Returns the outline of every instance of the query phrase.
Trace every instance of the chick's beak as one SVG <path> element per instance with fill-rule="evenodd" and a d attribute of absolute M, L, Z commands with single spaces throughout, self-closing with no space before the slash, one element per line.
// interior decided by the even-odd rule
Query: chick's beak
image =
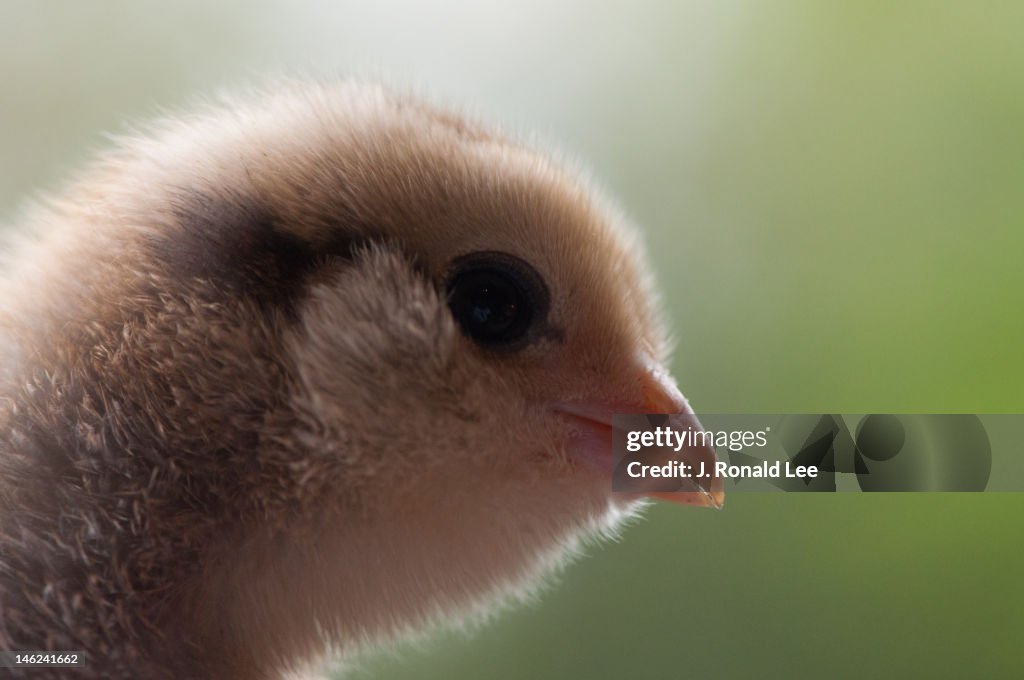
<path fill-rule="evenodd" d="M 610 472 L 612 463 L 613 414 L 662 414 L 670 416 L 667 425 L 677 431 L 703 431 L 701 424 L 667 371 L 657 366 L 645 368 L 640 379 L 640 398 L 617 403 L 577 402 L 559 404 L 555 409 L 572 418 L 577 429 L 569 447 L 570 455 L 584 462 L 602 467 Z M 715 475 L 698 480 L 689 478 L 682 480 L 684 489 L 679 491 L 653 491 L 623 494 L 637 496 L 646 496 L 681 504 L 720 508 L 724 502 L 723 479 Z M 683 446 L 680 450 L 669 449 L 664 451 L 664 462 L 676 460 L 690 465 L 692 470 L 714 471 L 717 458 L 714 447 L 703 443 Z"/>

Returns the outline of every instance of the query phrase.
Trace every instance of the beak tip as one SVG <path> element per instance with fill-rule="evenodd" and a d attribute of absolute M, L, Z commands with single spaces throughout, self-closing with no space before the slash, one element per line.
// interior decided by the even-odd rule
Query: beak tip
<path fill-rule="evenodd" d="M 717 482 L 711 490 L 698 487 L 699 491 L 648 492 L 645 496 L 678 504 L 705 507 L 717 510 L 723 509 L 725 500 L 725 492 Z"/>

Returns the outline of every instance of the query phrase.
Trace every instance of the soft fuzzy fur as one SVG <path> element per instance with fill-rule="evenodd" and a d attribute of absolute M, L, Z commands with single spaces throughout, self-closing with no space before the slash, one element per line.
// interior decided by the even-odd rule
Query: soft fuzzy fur
<path fill-rule="evenodd" d="M 40 671 L 31 677 L 250 679 L 279 677 L 336 651 L 483 611 L 495 600 L 523 595 L 587 533 L 612 527 L 633 505 L 613 499 L 607 478 L 576 465 L 564 450 L 572 426 L 548 407 L 560 400 L 637 398 L 638 356 L 664 361 L 665 339 L 655 317 L 634 238 L 617 213 L 572 173 L 496 131 L 372 86 L 285 84 L 184 117 L 165 120 L 103 158 L 49 207 L 31 213 L 20 231 L 38 234 L 15 250 L 0 289 L 0 649 L 83 650 L 89 659 L 81 672 Z M 443 299 L 443 278 L 453 258 L 478 250 L 508 251 L 530 262 L 545 278 L 552 298 L 546 331 L 534 345 L 512 355 L 483 351 L 460 334 Z"/>

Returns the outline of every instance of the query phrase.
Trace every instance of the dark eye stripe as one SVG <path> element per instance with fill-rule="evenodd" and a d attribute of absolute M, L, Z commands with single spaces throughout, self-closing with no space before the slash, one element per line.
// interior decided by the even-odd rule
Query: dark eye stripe
<path fill-rule="evenodd" d="M 328 259 L 351 260 L 359 248 L 374 242 L 383 242 L 366 225 L 348 224 L 340 219 L 337 227 L 315 242 L 294 233 L 282 224 L 275 213 L 258 201 L 232 194 L 218 195 L 183 189 L 174 206 L 175 225 L 154 235 L 145 243 L 156 260 L 177 280 L 206 280 L 214 297 L 226 294 L 248 297 L 267 309 L 282 309 L 290 315 L 304 291 L 310 275 Z"/>

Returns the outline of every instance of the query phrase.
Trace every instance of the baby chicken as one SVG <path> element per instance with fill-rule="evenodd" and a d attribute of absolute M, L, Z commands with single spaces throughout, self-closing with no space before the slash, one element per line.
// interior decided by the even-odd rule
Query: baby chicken
<path fill-rule="evenodd" d="M 101 159 L 59 199 L 29 215 L 23 231 L 39 234 L 18 246 L 0 285 L 0 650 L 78 650 L 85 656 L 79 669 L 38 669 L 32 677 L 246 679 L 291 677 L 370 641 L 386 641 L 437 622 L 465 620 L 525 594 L 591 534 L 610 531 L 640 505 L 638 496 L 611 492 L 611 414 L 668 412 L 696 427 L 691 411 L 665 369 L 667 347 L 636 235 L 617 210 L 572 173 L 515 140 L 446 111 L 368 85 L 286 83 L 181 119 L 166 120 Z M 721 504 L 721 484 L 665 496 L 698 506 Z M 712 449 L 683 451 L 694 461 L 713 461 Z"/>

